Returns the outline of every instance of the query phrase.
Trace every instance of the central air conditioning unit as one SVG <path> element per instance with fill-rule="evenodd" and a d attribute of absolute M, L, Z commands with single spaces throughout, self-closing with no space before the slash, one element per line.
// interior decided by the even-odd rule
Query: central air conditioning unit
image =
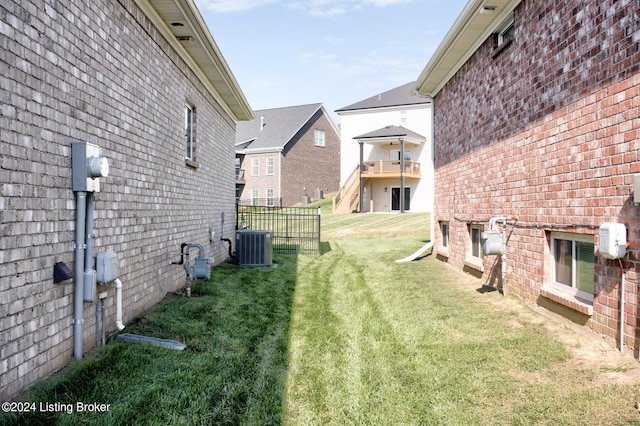
<path fill-rule="evenodd" d="M 271 231 L 267 230 L 242 230 L 236 232 L 236 257 L 239 265 L 246 266 L 272 266 L 272 238 Z"/>

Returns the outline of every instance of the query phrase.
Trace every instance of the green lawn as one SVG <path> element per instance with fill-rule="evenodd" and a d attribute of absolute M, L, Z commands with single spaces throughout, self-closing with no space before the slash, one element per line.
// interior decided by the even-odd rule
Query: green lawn
<path fill-rule="evenodd" d="M 474 291 L 483 284 L 428 256 L 410 263 L 397 263 L 393 260 L 407 256 L 428 241 L 429 215 L 413 213 L 403 214 L 333 215 L 323 206 L 323 255 L 277 256 L 278 268 L 244 268 L 228 264 L 213 269 L 211 281 L 193 286 L 193 298 L 175 296 L 127 327 L 127 332 L 180 340 L 188 347 L 182 352 L 157 347 L 111 342 L 93 358 L 74 365 L 58 378 L 41 383 L 27 397 L 30 401 L 72 403 L 79 401 L 111 404 L 108 413 L 38 414 L 0 417 L 0 424 L 156 424 L 419 425 L 640 424 L 640 416 L 633 405 L 640 397 L 640 383 L 628 379 L 637 375 L 636 365 L 612 364 L 607 369 L 575 360 L 574 347 L 564 343 L 543 318 L 514 298 Z"/>

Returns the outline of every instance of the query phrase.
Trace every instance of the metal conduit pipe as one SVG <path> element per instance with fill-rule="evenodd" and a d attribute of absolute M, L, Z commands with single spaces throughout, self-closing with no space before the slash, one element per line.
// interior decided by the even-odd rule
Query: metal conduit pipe
<path fill-rule="evenodd" d="M 75 278 L 74 301 L 74 317 L 73 321 L 74 331 L 74 335 L 73 352 L 76 359 L 82 359 L 83 353 L 82 349 L 83 339 L 83 307 L 84 265 L 85 243 L 86 195 L 86 191 L 77 191 L 76 201 L 75 258 Z"/>
<path fill-rule="evenodd" d="M 95 194 L 89 191 L 86 195 L 86 206 L 85 229 L 85 242 L 84 265 L 84 271 L 87 276 L 91 276 L 92 268 L 92 242 L 95 236 L 93 230 L 93 217 L 95 201 Z"/>

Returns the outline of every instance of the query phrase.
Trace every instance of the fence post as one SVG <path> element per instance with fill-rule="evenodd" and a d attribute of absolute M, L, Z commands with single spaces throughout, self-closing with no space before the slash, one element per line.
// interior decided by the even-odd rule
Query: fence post
<path fill-rule="evenodd" d="M 321 255 L 321 208 L 319 205 L 318 208 L 317 220 L 318 248 L 318 255 Z"/>

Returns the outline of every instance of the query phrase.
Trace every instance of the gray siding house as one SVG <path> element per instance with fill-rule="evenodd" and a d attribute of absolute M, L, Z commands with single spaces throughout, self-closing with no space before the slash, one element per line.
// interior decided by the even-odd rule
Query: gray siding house
<path fill-rule="evenodd" d="M 338 188 L 340 169 L 340 138 L 338 130 L 322 104 L 312 104 L 254 111 L 254 120 L 239 123 L 236 135 L 236 184 L 238 201 L 243 204 L 274 206 L 290 206 L 301 203 L 304 197 L 311 199 L 317 198 L 318 190 L 324 192 L 335 192 Z"/>
<path fill-rule="evenodd" d="M 232 218 L 234 210 L 234 143 L 236 122 L 253 118 L 251 109 L 192 0 L 99 0 L 79 3 L 66 0 L 42 3 L 28 0 L 2 3 L 0 10 L 0 88 L 0 308 L 0 399 L 5 400 L 64 366 L 74 356 L 78 359 L 95 344 L 95 308 L 99 301 L 77 303 L 78 293 L 77 280 L 78 250 L 85 252 L 84 271 L 95 269 L 95 256 L 114 251 L 119 285 L 100 286 L 100 292 L 106 292 L 106 332 L 116 331 L 117 292 L 121 294 L 121 322 L 125 324 L 161 300 L 167 293 L 185 286 L 185 269 L 170 262 L 179 260 L 182 243 L 201 245 L 212 266 L 226 259 L 227 248 L 219 238 L 233 238 L 234 226 Z M 99 191 L 90 192 L 92 211 L 81 207 L 86 202 L 72 177 L 73 142 L 84 142 L 97 147 L 98 169 Z M 79 217 L 88 211 L 94 222 L 83 237 L 89 244 L 78 244 Z M 94 189 L 95 179 L 88 179 L 86 184 Z"/>

